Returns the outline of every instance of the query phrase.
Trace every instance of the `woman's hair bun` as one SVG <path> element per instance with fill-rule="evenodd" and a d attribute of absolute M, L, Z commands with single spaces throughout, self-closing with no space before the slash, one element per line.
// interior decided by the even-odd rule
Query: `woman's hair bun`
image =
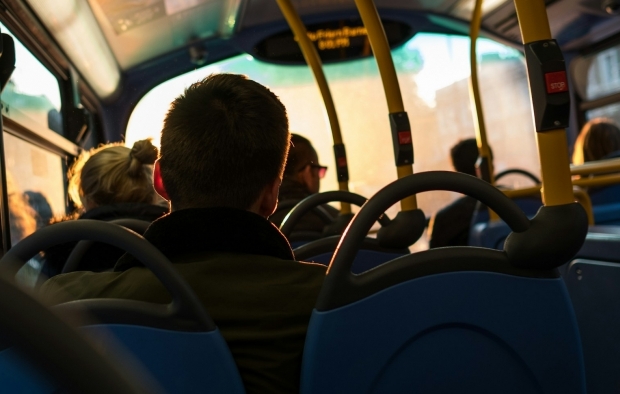
<path fill-rule="evenodd" d="M 156 160 L 158 156 L 158 149 L 152 144 L 150 139 L 146 139 L 135 142 L 129 154 L 130 159 L 129 176 L 139 176 L 141 165 L 152 165 Z"/>
<path fill-rule="evenodd" d="M 154 164 L 157 158 L 158 154 L 158 149 L 152 144 L 150 139 L 146 139 L 135 142 L 131 150 L 130 156 L 138 160 L 143 164 L 148 164 L 146 165 Z"/>

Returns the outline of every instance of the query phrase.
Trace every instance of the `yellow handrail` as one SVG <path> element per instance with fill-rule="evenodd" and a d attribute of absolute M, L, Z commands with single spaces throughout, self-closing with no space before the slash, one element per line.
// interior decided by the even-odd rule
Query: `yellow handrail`
<path fill-rule="evenodd" d="M 371 46 L 378 65 L 386 96 L 389 113 L 392 114 L 404 112 L 404 105 L 388 41 L 381 21 L 373 0 L 355 0 L 356 5 L 366 28 Z M 401 209 L 405 211 L 417 210 L 417 200 L 415 195 L 406 198 L 401 201 Z M 413 174 L 413 166 L 410 164 L 397 166 L 397 174 L 399 179 L 409 175 Z"/>
<path fill-rule="evenodd" d="M 290 0 L 276 0 L 290 27 L 294 34 L 306 61 L 313 73 L 324 102 L 332 133 L 334 145 L 339 145 L 343 144 L 342 136 L 338 118 L 333 99 L 322 67 L 322 63 L 316 48 L 307 35 L 305 26 L 292 4 Z M 340 211 L 342 215 L 351 213 L 351 207 L 349 203 L 342 202 Z M 344 181 L 338 180 L 340 191 L 349 191 L 348 181 Z"/>
<path fill-rule="evenodd" d="M 470 64 L 471 74 L 469 88 L 474 124 L 480 160 L 477 164 L 479 166 L 486 166 L 486 168 L 481 168 L 482 173 L 485 174 L 484 180 L 495 185 L 493 163 L 487 138 L 486 127 L 479 86 L 476 43 L 479 35 L 482 18 L 482 6 L 483 0 L 476 0 L 472 16 L 472 20 L 470 26 Z M 491 221 L 499 220 L 499 216 L 489 208 L 489 216 Z"/>
<path fill-rule="evenodd" d="M 620 158 L 615 158 L 613 159 L 609 159 L 590 162 L 585 163 L 580 165 L 571 165 L 571 175 L 586 175 L 606 173 L 615 172 L 620 172 Z"/>
<path fill-rule="evenodd" d="M 566 133 L 564 129 L 560 128 L 554 130 L 537 132 L 537 137 L 541 169 L 541 175 L 544 186 L 542 190 L 543 201 L 546 206 L 552 206 L 568 204 L 574 201 L 571 181 Z M 552 39 L 544 0 L 515 0 L 515 4 L 524 46 L 532 42 Z"/>
<path fill-rule="evenodd" d="M 574 186 L 578 186 L 583 188 L 607 186 L 620 183 L 620 173 L 612 174 L 589 177 L 585 177 L 572 180 L 571 188 Z M 514 198 L 539 195 L 541 191 L 542 185 L 538 185 L 522 189 L 506 190 L 502 190 L 503 193 L 510 198 Z"/>

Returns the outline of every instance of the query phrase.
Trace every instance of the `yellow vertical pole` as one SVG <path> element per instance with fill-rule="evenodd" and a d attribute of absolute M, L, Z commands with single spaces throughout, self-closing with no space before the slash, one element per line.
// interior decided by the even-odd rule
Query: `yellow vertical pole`
<path fill-rule="evenodd" d="M 383 84 L 388 106 L 389 113 L 394 114 L 404 112 L 404 105 L 388 41 L 381 21 L 373 0 L 355 0 L 356 5 L 360 14 L 367 31 L 370 43 L 376 59 Z M 401 209 L 405 211 L 417 210 L 417 200 L 415 195 L 407 198 L 401 201 Z M 413 166 L 411 164 L 397 166 L 397 174 L 399 179 L 409 175 L 413 174 Z"/>
<path fill-rule="evenodd" d="M 322 63 L 316 48 L 309 38 L 305 26 L 292 4 L 290 0 L 276 0 L 279 6 L 296 38 L 305 59 L 312 71 L 322 96 L 326 110 L 332 133 L 334 145 L 342 145 L 343 143 L 339 122 L 333 99 L 322 67 Z M 351 213 L 351 207 L 349 203 L 341 202 L 341 214 L 347 214 Z M 339 190 L 344 191 L 349 191 L 348 181 L 343 181 L 339 179 Z"/>
<path fill-rule="evenodd" d="M 537 137 L 543 186 L 542 191 L 543 201 L 546 206 L 554 206 L 568 204 L 574 201 L 571 182 L 566 131 L 562 128 L 537 133 Z M 538 41 L 552 39 L 544 0 L 514 0 L 524 45 Z"/>
<path fill-rule="evenodd" d="M 470 61 L 471 75 L 469 87 L 472 109 L 472 113 L 474 120 L 474 125 L 479 154 L 480 161 L 478 165 L 487 167 L 479 170 L 489 179 L 483 179 L 491 184 L 495 184 L 494 175 L 494 169 L 490 150 L 487 138 L 486 127 L 483 108 L 480 94 L 478 74 L 477 53 L 476 45 L 480 30 L 482 21 L 482 6 L 483 0 L 476 0 L 472 16 L 470 28 Z M 493 211 L 489 209 L 490 220 L 494 221 L 499 219 L 498 215 Z"/>

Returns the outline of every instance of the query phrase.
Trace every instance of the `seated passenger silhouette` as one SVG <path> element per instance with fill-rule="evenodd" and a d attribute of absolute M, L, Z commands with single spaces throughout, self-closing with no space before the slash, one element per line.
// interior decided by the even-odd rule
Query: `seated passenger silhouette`
<path fill-rule="evenodd" d="M 576 140 L 574 147 L 572 160 L 574 164 L 583 164 L 587 162 L 616 157 L 620 157 L 620 129 L 613 120 L 606 118 L 596 118 L 587 122 L 582 128 Z"/>
<path fill-rule="evenodd" d="M 575 142 L 574 147 L 572 160 L 574 164 L 583 164 L 587 162 L 620 157 L 620 129 L 613 120 L 606 118 L 596 118 L 587 122 L 582 128 Z M 587 188 L 593 206 L 608 204 L 614 204 L 620 202 L 620 185 L 611 185 L 602 187 L 593 187 Z"/>
<path fill-rule="evenodd" d="M 91 219 L 108 221 L 127 218 L 151 222 L 167 213 L 169 209 L 153 188 L 153 164 L 157 157 L 158 151 L 149 140 L 143 140 L 135 143 L 131 149 L 120 144 L 109 144 L 81 154 L 69 170 L 69 196 L 79 209 L 74 214 L 60 220 L 81 219 Z M 92 246 L 82 259 L 79 269 L 98 272 L 112 269 L 124 251 L 108 245 L 98 243 Z M 43 273 L 50 277 L 59 274 L 76 243 L 69 243 L 46 250 Z"/>
<path fill-rule="evenodd" d="M 320 165 L 316 151 L 309 140 L 297 134 L 291 134 L 291 144 L 285 168 L 284 175 L 279 194 L 279 204 L 281 205 L 270 218 L 273 223 L 279 226 L 283 220 L 295 204 L 312 194 L 318 193 L 320 189 L 320 179 L 324 177 L 327 167 Z M 320 238 L 326 223 L 317 213 L 311 211 L 302 217 L 293 230 L 298 234 L 302 233 L 301 238 L 308 237 L 315 239 Z M 328 205 L 323 205 L 319 208 L 329 217 L 334 218 L 339 214 L 338 210 Z M 291 240 L 295 240 L 295 234 L 292 234 Z"/>
<path fill-rule="evenodd" d="M 192 85 L 173 101 L 165 119 L 161 137 L 160 159 L 155 165 L 155 188 L 171 202 L 171 213 L 155 221 L 143 236 L 170 258 L 207 308 L 228 344 L 239 369 L 248 393 L 298 393 L 302 352 L 309 319 L 325 275 L 325 266 L 296 262 L 287 240 L 267 218 L 275 211 L 290 138 L 286 110 L 277 97 L 265 87 L 240 75 L 214 74 Z M 113 272 L 93 273 L 80 272 L 56 276 L 45 283 L 41 289 L 44 296 L 57 301 L 93 298 L 122 298 L 160 303 L 171 302 L 168 292 L 152 273 L 131 256 L 125 255 L 118 262 Z"/>
<path fill-rule="evenodd" d="M 437 212 L 431 219 L 428 230 L 430 238 L 429 247 L 433 248 L 449 246 L 463 246 L 468 244 L 469 232 L 473 215 L 478 201 L 472 197 L 464 196 Z M 451 160 L 455 171 L 471 175 L 476 177 L 476 162 L 478 158 L 478 151 L 476 139 L 464 139 L 451 148 Z"/>

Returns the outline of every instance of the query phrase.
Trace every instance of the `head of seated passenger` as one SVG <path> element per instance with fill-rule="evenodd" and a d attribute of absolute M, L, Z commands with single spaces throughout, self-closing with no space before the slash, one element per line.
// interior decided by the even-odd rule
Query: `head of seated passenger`
<path fill-rule="evenodd" d="M 158 149 L 148 140 L 137 141 L 131 149 L 118 143 L 104 145 L 90 151 L 81 154 L 69 170 L 69 196 L 77 207 L 87 212 L 100 207 L 125 203 L 148 204 L 155 204 L 161 201 L 153 187 L 152 166 L 158 156 Z"/>
<path fill-rule="evenodd" d="M 156 177 L 161 177 L 162 184 L 154 184 L 160 193 L 168 197 L 173 211 L 191 208 L 226 207 L 250 211 L 265 217 L 271 215 L 275 209 L 290 138 L 286 110 L 277 97 L 263 86 L 241 75 L 225 74 L 216 74 L 192 85 L 173 101 L 164 121 L 161 137 L 161 155 L 155 167 Z"/>
<path fill-rule="evenodd" d="M 476 164 L 479 156 L 479 152 L 476 139 L 472 138 L 464 139 L 460 141 L 452 147 L 450 152 L 452 164 L 455 171 L 471 175 L 476 177 Z M 489 146 L 490 155 L 492 161 L 493 155 Z"/>
<path fill-rule="evenodd" d="M 327 167 L 319 165 L 318 155 L 311 143 L 307 138 L 297 134 L 291 134 L 291 144 L 284 173 L 283 185 L 280 194 L 280 200 L 299 199 L 318 192 L 320 189 L 320 181 L 325 175 Z"/>
<path fill-rule="evenodd" d="M 587 122 L 582 128 L 575 142 L 572 160 L 574 164 L 582 164 L 586 162 L 599 160 L 607 158 L 616 157 L 616 154 L 620 155 L 620 129 L 613 120 L 606 118 L 596 118 Z"/>

